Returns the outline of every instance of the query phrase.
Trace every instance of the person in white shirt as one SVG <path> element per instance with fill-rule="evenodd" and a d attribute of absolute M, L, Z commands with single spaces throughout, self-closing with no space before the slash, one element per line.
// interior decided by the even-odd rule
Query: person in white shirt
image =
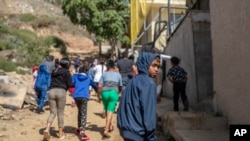
<path fill-rule="evenodd" d="M 102 75 L 107 69 L 105 65 L 104 60 L 100 60 L 98 64 L 94 67 L 94 81 L 98 87 L 98 85 L 99 81 Z"/>

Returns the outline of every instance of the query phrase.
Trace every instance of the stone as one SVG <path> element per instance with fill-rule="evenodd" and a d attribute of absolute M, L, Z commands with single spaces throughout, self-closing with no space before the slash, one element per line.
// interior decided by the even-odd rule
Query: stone
<path fill-rule="evenodd" d="M 9 83 L 9 76 L 1 75 L 0 76 L 0 83 L 10 84 Z"/>
<path fill-rule="evenodd" d="M 26 95 L 27 87 L 22 85 L 10 85 L 2 83 L 0 83 L 0 98 L 1 96 L 0 105 L 1 105 L 6 108 L 8 108 L 16 110 L 21 109 L 22 105 L 23 105 L 24 99 Z"/>

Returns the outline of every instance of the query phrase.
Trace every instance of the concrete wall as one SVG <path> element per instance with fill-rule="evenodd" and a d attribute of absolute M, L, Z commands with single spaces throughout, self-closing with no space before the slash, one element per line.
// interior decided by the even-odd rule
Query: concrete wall
<path fill-rule="evenodd" d="M 188 74 L 189 79 L 188 82 L 187 87 L 186 89 L 188 98 L 190 101 L 190 103 L 195 103 L 197 100 L 197 91 L 195 70 L 194 55 L 193 40 L 192 23 L 191 18 L 191 14 L 189 14 L 185 20 L 183 22 L 177 31 L 168 43 L 168 46 L 165 51 L 165 54 L 179 57 L 181 60 L 180 66 L 181 66 L 185 69 Z M 168 81 L 166 81 L 166 95 L 172 98 L 173 94 L 172 89 L 172 84 Z M 171 67 L 170 62 L 171 61 L 167 61 L 166 68 L 168 69 Z"/>
<path fill-rule="evenodd" d="M 216 101 L 217 102 L 218 110 L 228 117 L 231 124 L 250 124 L 250 115 L 249 111 L 250 103 L 250 88 L 249 84 L 250 72 L 250 67 L 249 63 L 250 59 L 250 38 L 250 0 L 210 0 L 211 26 L 212 43 L 213 49 L 212 51 L 213 55 L 214 88 Z"/>
<path fill-rule="evenodd" d="M 178 29 L 170 39 L 168 43 L 168 47 L 165 50 L 165 54 L 178 57 L 182 60 L 180 65 L 187 71 L 188 75 L 188 81 L 186 90 L 188 98 L 190 102 L 191 107 L 195 109 L 203 109 L 198 107 L 198 103 L 203 101 L 212 96 L 212 67 L 211 50 L 210 27 L 210 18 L 208 12 L 192 11 L 187 16 L 183 22 Z M 172 97 L 173 94 L 172 89 L 172 84 L 168 81 L 166 81 L 166 95 Z M 170 61 L 167 61 L 167 65 L 166 66 L 168 70 L 170 67 Z M 211 103 L 210 105 L 205 105 L 211 108 Z"/>

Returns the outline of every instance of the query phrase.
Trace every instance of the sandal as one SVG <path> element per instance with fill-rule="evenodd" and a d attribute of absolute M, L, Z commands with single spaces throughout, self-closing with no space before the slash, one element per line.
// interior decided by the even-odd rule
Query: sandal
<path fill-rule="evenodd" d="M 113 132 L 114 130 L 114 126 L 112 124 L 111 129 L 108 130 L 108 132 Z"/>
<path fill-rule="evenodd" d="M 80 139 L 83 140 L 89 140 L 91 138 L 85 134 L 81 134 L 80 137 L 81 135 Z"/>
<path fill-rule="evenodd" d="M 111 136 L 107 133 L 104 132 L 102 138 L 102 140 L 105 140 L 110 138 Z"/>
<path fill-rule="evenodd" d="M 50 139 L 50 135 L 48 131 L 45 130 L 43 133 L 44 138 L 45 140 L 49 140 Z"/>
<path fill-rule="evenodd" d="M 60 137 L 58 137 L 62 140 L 65 139 L 66 135 L 64 132 L 63 135 Z"/>
<path fill-rule="evenodd" d="M 61 140 L 65 139 L 66 135 L 65 133 L 62 133 L 61 137 L 59 133 L 59 139 Z"/>

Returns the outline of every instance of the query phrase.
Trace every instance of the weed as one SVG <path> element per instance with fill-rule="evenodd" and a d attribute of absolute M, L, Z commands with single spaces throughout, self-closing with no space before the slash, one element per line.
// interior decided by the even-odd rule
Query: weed
<path fill-rule="evenodd" d="M 25 22 L 30 22 L 35 20 L 38 18 L 36 16 L 29 13 L 24 13 L 26 14 L 20 14 L 19 17 L 20 21 Z"/>
<path fill-rule="evenodd" d="M 0 62 L 0 69 L 1 69 L 7 72 L 15 71 L 17 66 L 16 67 L 16 63 L 10 61 L 4 60 L 1 59 Z"/>
<path fill-rule="evenodd" d="M 44 15 L 40 17 L 33 22 L 31 24 L 34 29 L 36 29 L 44 27 L 48 27 L 52 25 L 55 25 L 56 23 L 54 19 L 48 16 Z"/>

